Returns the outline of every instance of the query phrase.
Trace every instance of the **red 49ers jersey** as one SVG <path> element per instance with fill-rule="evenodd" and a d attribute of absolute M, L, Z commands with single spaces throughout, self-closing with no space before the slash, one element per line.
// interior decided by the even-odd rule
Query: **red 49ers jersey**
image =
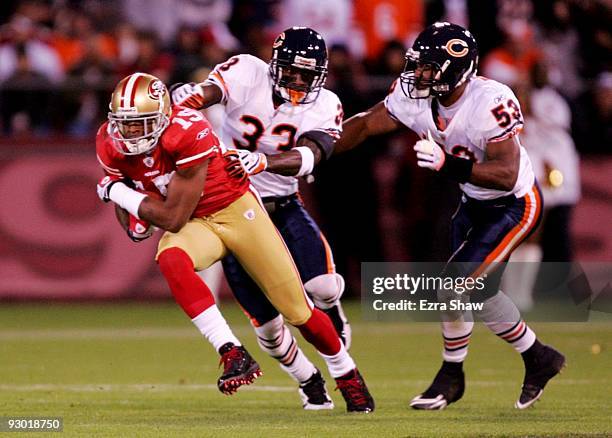
<path fill-rule="evenodd" d="M 115 148 L 108 132 L 108 122 L 104 123 L 98 131 L 96 138 L 97 158 L 106 174 L 132 179 L 137 189 L 156 192 L 165 197 L 167 193 L 167 187 L 176 170 L 186 168 L 209 160 L 207 175 L 202 195 L 191 217 L 203 217 L 216 212 L 228 206 L 246 192 L 249 186 L 248 179 L 238 179 L 229 176 L 225 168 L 224 149 L 209 123 L 200 112 L 180 106 L 173 106 L 169 125 L 161 136 L 157 145 L 149 154 L 128 156 L 122 154 Z"/>

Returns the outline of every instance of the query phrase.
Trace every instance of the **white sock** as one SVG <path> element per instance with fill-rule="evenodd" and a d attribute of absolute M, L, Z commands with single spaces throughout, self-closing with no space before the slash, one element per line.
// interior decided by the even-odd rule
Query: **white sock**
<path fill-rule="evenodd" d="M 216 351 L 219 351 L 220 347 L 229 342 L 239 346 L 241 345 L 240 341 L 235 337 L 229 326 L 216 305 L 212 305 L 197 316 L 191 320 L 207 340 L 212 344 Z"/>
<path fill-rule="evenodd" d="M 521 353 L 527 350 L 535 341 L 536 335 L 523 320 L 517 308 L 511 300 L 500 290 L 496 295 L 484 301 L 483 310 L 477 312 L 478 315 L 489 329 L 498 336 L 513 346 L 517 352 Z"/>
<path fill-rule="evenodd" d="M 334 378 L 340 377 L 346 374 L 356 368 L 356 366 L 353 360 L 347 351 L 342 343 L 340 343 L 340 351 L 336 354 L 332 356 L 328 356 L 323 354 L 319 352 L 319 353 L 326 363 L 331 376 Z"/>
<path fill-rule="evenodd" d="M 524 321 L 521 318 L 518 322 L 512 323 L 485 323 L 489 329 L 502 339 L 511 344 L 518 353 L 522 353 L 532 346 L 536 339 L 536 335 Z"/>
<path fill-rule="evenodd" d="M 280 367 L 299 383 L 305 382 L 316 372 L 316 368 L 308 359 L 300 349 L 295 338 L 290 331 L 285 325 L 282 316 L 278 315 L 276 318 L 258 327 L 254 327 L 258 343 L 263 351 L 280 362 Z"/>
<path fill-rule="evenodd" d="M 442 329 L 444 345 L 443 356 L 443 360 L 449 362 L 463 362 L 467 356 L 469 343 L 474 324 L 474 321 L 464 321 L 461 319 L 454 321 L 442 321 L 441 325 Z"/>

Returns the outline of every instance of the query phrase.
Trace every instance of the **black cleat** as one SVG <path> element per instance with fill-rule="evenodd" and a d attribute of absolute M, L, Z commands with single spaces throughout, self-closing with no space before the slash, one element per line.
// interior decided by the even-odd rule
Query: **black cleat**
<path fill-rule="evenodd" d="M 223 374 L 218 380 L 217 384 L 220 391 L 227 395 L 231 395 L 237 391 L 240 386 L 250 384 L 263 374 L 258 364 L 242 346 L 236 346 L 231 343 L 226 343 L 219 350 L 221 356 L 219 364 L 224 366 Z"/>
<path fill-rule="evenodd" d="M 461 363 L 453 363 L 444 361 L 442 366 L 438 372 L 429 388 L 423 393 L 411 400 L 410 405 L 413 409 L 430 410 L 439 410 L 443 409 L 448 405 L 459 400 L 463 395 L 465 388 L 465 378 Z"/>
<path fill-rule="evenodd" d="M 337 304 L 330 308 L 326 309 L 319 309 L 328 315 L 333 324 L 336 331 L 342 342 L 347 350 L 350 348 L 351 342 L 351 327 L 346 317 L 339 301 L 338 300 Z"/>
<path fill-rule="evenodd" d="M 373 399 L 369 392 L 364 380 L 358 370 L 354 369 L 345 375 L 335 379 L 337 386 L 335 388 L 340 390 L 346 402 L 348 412 L 359 412 L 368 413 L 374 411 L 375 407 L 375 404 Z"/>
<path fill-rule="evenodd" d="M 333 402 L 329 396 L 325 386 L 325 381 L 318 369 L 308 380 L 299 386 L 298 390 L 303 402 L 303 408 L 306 410 L 320 410 L 333 409 L 334 405 Z"/>
<path fill-rule="evenodd" d="M 541 396 L 548 381 L 561 372 L 566 362 L 565 356 L 550 346 L 542 345 L 538 343 L 539 348 L 534 352 L 532 356 L 525 358 L 525 375 L 520 396 L 514 405 L 518 409 L 525 409 L 533 405 Z"/>

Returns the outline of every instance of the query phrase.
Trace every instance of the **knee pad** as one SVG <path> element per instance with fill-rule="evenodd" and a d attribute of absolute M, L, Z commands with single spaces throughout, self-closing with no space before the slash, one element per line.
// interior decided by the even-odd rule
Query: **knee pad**
<path fill-rule="evenodd" d="M 345 282 L 342 276 L 336 273 L 318 275 L 303 284 L 306 291 L 312 298 L 318 308 L 320 304 L 327 307 L 340 299 L 345 289 Z"/>

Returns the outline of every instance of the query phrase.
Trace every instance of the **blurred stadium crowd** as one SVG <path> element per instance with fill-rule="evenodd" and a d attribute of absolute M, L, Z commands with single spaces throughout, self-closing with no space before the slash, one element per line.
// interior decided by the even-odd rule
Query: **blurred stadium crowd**
<path fill-rule="evenodd" d="M 250 53 L 268 61 L 275 36 L 285 28 L 295 25 L 311 26 L 326 38 L 330 55 L 328 86 L 340 96 L 347 117 L 380 101 L 404 67 L 404 51 L 424 26 L 444 19 L 470 28 L 480 45 L 480 74 L 511 85 L 520 99 L 527 121 L 523 140 L 536 164 L 550 214 L 541 238 L 544 260 L 569 260 L 573 255 L 569 227 L 572 206 L 580 199 L 579 155 L 610 154 L 612 103 L 612 13 L 607 0 L 151 0 L 24 0 L 0 2 L 0 129 L 5 137 L 43 139 L 53 136 L 83 138 L 83 144 L 91 148 L 96 128 L 106 116 L 110 91 L 118 79 L 137 70 L 152 73 L 168 83 L 202 81 L 213 66 L 235 53 Z M 358 280 L 360 260 L 443 260 L 447 255 L 446 239 L 451 201 L 458 196 L 457 188 L 416 168 L 411 146 L 415 138 L 409 133 L 399 133 L 330 160 L 317 173 L 315 183 L 302 190 L 333 245 L 339 272 Z"/>

